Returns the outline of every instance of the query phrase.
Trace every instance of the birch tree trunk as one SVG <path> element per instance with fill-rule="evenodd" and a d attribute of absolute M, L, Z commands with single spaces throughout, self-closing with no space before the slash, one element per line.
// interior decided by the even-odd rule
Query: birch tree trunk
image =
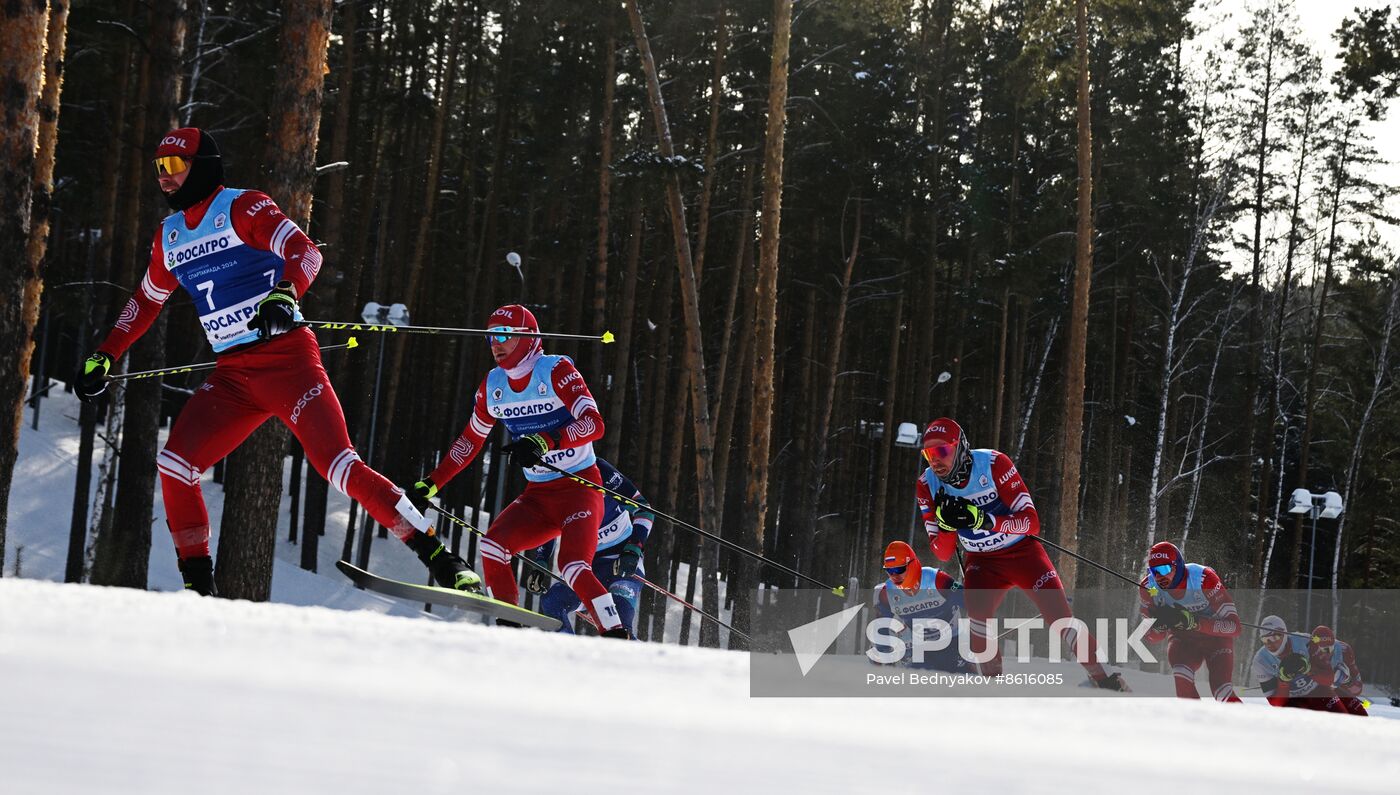
<path fill-rule="evenodd" d="M 1390 374 L 1390 347 L 1396 326 L 1400 319 L 1400 267 L 1393 271 L 1391 278 L 1391 287 L 1383 322 L 1379 349 L 1377 355 L 1371 392 L 1357 425 L 1343 488 L 1344 504 L 1349 505 L 1354 502 L 1355 492 L 1366 435 L 1376 406 L 1386 388 L 1386 381 Z M 1349 513 L 1344 511 L 1338 519 L 1333 555 L 1331 584 L 1333 609 L 1331 626 L 1336 629 L 1340 602 L 1338 594 L 1344 535 Z"/>

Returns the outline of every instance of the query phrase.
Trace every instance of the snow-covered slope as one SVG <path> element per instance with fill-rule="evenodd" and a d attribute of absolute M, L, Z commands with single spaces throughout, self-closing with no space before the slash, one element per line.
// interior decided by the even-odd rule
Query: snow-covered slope
<path fill-rule="evenodd" d="M 862 792 L 889 789 L 938 792 L 1120 792 L 1183 779 L 1223 792 L 1393 792 L 1400 777 L 1400 721 L 1358 719 L 1288 710 L 1159 699 L 751 699 L 748 657 L 739 653 L 495 629 L 453 612 L 429 617 L 412 605 L 354 590 L 330 565 L 339 552 L 348 504 L 335 494 L 318 575 L 297 568 L 298 548 L 280 540 L 271 605 L 204 599 L 179 592 L 172 548 L 163 532 L 154 533 L 149 592 L 52 583 L 62 578 L 76 451 L 75 402 L 61 393 L 45 402 L 40 431 L 22 434 L 0 595 L 0 793 L 248 793 L 705 792 Z M 392 541 L 376 540 L 372 566 L 398 576 L 422 577 L 416 561 Z M 205 479 L 212 516 L 218 517 L 223 491 Z M 680 618 L 672 613 L 666 636 L 674 639 Z"/>
<path fill-rule="evenodd" d="M 12 579 L 0 580 L 0 791 L 7 793 L 348 793 L 605 792 L 864 792 L 880 790 L 956 792 L 1117 792 L 1162 784 L 1179 774 L 1219 792 L 1393 792 L 1400 775 L 1400 723 L 1259 707 L 1157 699 L 750 699 L 745 654 L 604 640 L 338 610 L 203 599 L 180 593 L 157 593 Z"/>

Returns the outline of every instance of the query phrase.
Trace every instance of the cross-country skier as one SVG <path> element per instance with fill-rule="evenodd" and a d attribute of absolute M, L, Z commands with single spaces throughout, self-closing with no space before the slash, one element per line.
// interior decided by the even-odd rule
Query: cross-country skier
<path fill-rule="evenodd" d="M 603 419 L 584 379 L 568 357 L 544 354 L 539 338 L 493 334 L 488 338 L 496 367 L 491 370 L 476 391 L 471 417 L 461 434 L 431 474 L 414 485 L 416 497 L 429 500 L 476 457 L 496 421 L 503 421 L 512 440 L 504 448 L 523 469 L 527 482 L 525 491 L 495 517 L 480 545 L 483 573 L 490 594 L 495 598 L 517 605 L 519 591 L 509 562 L 513 553 L 536 548 L 552 538 L 559 538 L 558 561 L 563 578 L 588 609 L 605 637 L 631 637 L 622 624 L 613 598 L 591 569 L 603 507 L 603 495 L 576 483 L 539 464 L 543 461 L 597 484 L 601 482 L 592 443 L 604 435 Z M 488 320 L 488 331 L 539 332 L 533 313 L 518 304 L 499 307 Z"/>
<path fill-rule="evenodd" d="M 608 495 L 603 496 L 603 514 L 597 534 L 597 547 L 592 560 L 593 572 L 613 596 L 621 622 L 634 636 L 641 585 L 632 575 L 645 572 L 641 565 L 645 544 L 654 523 L 654 514 L 643 509 L 633 509 Z M 540 611 L 561 621 L 561 632 L 572 633 L 572 615 L 582 604 L 575 592 L 562 582 L 553 582 L 542 570 L 526 566 L 522 580 L 527 590 L 543 596 Z M 608 461 L 599 457 L 596 462 L 604 486 L 643 505 L 649 504 L 638 488 Z M 551 540 L 533 554 L 534 560 L 547 570 L 550 566 L 556 544 Z"/>
<path fill-rule="evenodd" d="M 299 325 L 298 301 L 318 274 L 323 258 L 314 243 L 262 192 L 225 188 L 220 150 L 210 133 L 193 127 L 172 130 L 161 139 L 154 158 L 157 180 L 172 210 L 154 237 L 147 273 L 102 344 L 85 362 L 75 390 L 83 400 L 93 400 L 106 391 L 110 366 L 147 330 L 176 287 L 183 287 L 193 300 L 208 341 L 219 359 L 212 373 L 186 403 L 157 459 L 167 519 L 186 588 L 208 596 L 215 592 L 210 548 L 210 523 L 200 487 L 201 474 L 232 451 L 270 416 L 278 417 L 300 441 L 310 462 L 332 485 L 355 500 L 420 556 L 438 582 L 448 587 L 479 590 L 480 580 L 465 563 L 442 546 L 430 525 L 399 488 L 361 461 L 350 442 L 341 406 L 323 367 L 314 334 Z"/>
<path fill-rule="evenodd" d="M 962 587 L 946 572 L 922 565 L 912 548 L 905 541 L 893 541 L 886 547 L 882 564 L 888 579 L 875 588 L 875 604 L 881 617 L 899 619 L 905 628 L 898 634 L 906 644 L 904 662 L 912 667 L 955 672 L 971 671 L 971 664 L 959 655 L 956 640 L 959 619 L 964 606 Z M 921 662 L 914 659 L 915 641 L 930 645 L 943 642 L 940 632 L 947 632 L 947 646 L 936 651 L 923 651 Z M 946 622 L 946 626 L 930 623 L 935 621 Z M 913 637 L 916 629 L 921 637 Z"/>
<path fill-rule="evenodd" d="M 1199 699 L 1194 677 L 1203 663 L 1207 669 L 1212 694 L 1218 701 L 1240 703 L 1231 680 L 1233 665 L 1233 642 L 1240 632 L 1238 613 L 1232 596 L 1214 570 L 1200 564 L 1186 562 L 1180 550 L 1170 542 L 1165 541 L 1152 545 L 1148 555 L 1148 572 L 1142 579 L 1139 594 L 1141 616 L 1154 619 L 1154 626 L 1145 637 L 1148 643 L 1168 639 L 1167 658 L 1172 667 L 1177 695 L 1182 698 Z"/>
<path fill-rule="evenodd" d="M 1364 685 L 1360 669 L 1356 662 L 1353 648 L 1347 643 L 1336 639 L 1332 628 L 1319 624 L 1313 631 L 1310 643 L 1311 663 L 1314 676 L 1320 684 L 1331 686 L 1347 711 L 1365 717 L 1368 713 L 1361 695 Z"/>
<path fill-rule="evenodd" d="M 1290 707 L 1332 712 L 1347 713 L 1346 708 L 1330 686 L 1319 682 L 1312 674 L 1312 663 L 1309 639 L 1289 633 L 1285 623 L 1279 616 L 1271 615 L 1262 620 L 1259 635 L 1262 646 L 1257 651 L 1252 664 L 1253 675 L 1270 704 L 1279 707 Z"/>
<path fill-rule="evenodd" d="M 980 656 L 989 644 L 987 620 L 994 617 L 1009 588 L 1021 588 L 1036 605 L 1047 624 L 1073 617 L 1063 587 L 1042 545 L 1027 540 L 1040 532 L 1038 515 L 1028 489 L 1009 456 L 991 449 L 971 449 L 962 428 L 950 418 L 941 418 L 930 423 L 921 440 L 922 453 L 929 465 L 916 484 L 916 497 L 935 556 L 942 561 L 950 560 L 959 541 L 967 553 L 964 571 L 965 600 L 970 622 L 972 651 Z M 1091 633 L 1083 632 L 1088 656 L 1084 666 L 1094 684 L 1103 689 L 1125 691 L 1129 689 L 1119 673 L 1107 674 L 1096 660 L 1097 645 Z M 1002 660 L 998 649 L 991 660 L 978 666 L 980 674 L 992 676 L 1002 673 Z M 1076 649 L 1079 632 L 1068 626 L 1061 633 L 1069 649 Z"/>

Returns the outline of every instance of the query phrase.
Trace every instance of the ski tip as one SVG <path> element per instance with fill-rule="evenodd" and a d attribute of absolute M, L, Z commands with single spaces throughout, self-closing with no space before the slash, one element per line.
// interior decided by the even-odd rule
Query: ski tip
<path fill-rule="evenodd" d="M 609 344 L 615 342 L 615 337 L 611 331 L 605 331 L 601 336 L 601 340 L 603 344 Z"/>
<path fill-rule="evenodd" d="M 348 349 L 352 349 L 358 347 L 358 342 L 356 337 L 352 336 L 347 339 L 346 346 Z"/>
<path fill-rule="evenodd" d="M 833 594 L 839 597 L 846 597 L 846 590 L 844 586 L 838 586 L 831 589 Z"/>

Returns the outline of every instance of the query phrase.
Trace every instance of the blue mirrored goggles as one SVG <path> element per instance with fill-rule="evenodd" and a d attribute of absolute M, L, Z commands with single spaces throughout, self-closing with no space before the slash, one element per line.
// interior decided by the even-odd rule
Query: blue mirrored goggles
<path fill-rule="evenodd" d="M 505 344 L 518 335 L 511 334 L 492 334 L 487 337 L 491 344 Z M 522 329 L 506 326 L 497 326 L 486 329 L 488 332 L 501 331 L 513 332 L 528 331 L 528 329 Z"/>
<path fill-rule="evenodd" d="M 1158 576 L 1169 576 L 1173 571 L 1174 567 L 1170 564 L 1161 564 L 1163 565 L 1153 566 L 1149 569 Z"/>
<path fill-rule="evenodd" d="M 908 567 L 906 564 L 901 566 L 893 567 L 886 567 L 885 570 L 888 575 L 892 577 L 902 576 L 907 571 Z"/>

